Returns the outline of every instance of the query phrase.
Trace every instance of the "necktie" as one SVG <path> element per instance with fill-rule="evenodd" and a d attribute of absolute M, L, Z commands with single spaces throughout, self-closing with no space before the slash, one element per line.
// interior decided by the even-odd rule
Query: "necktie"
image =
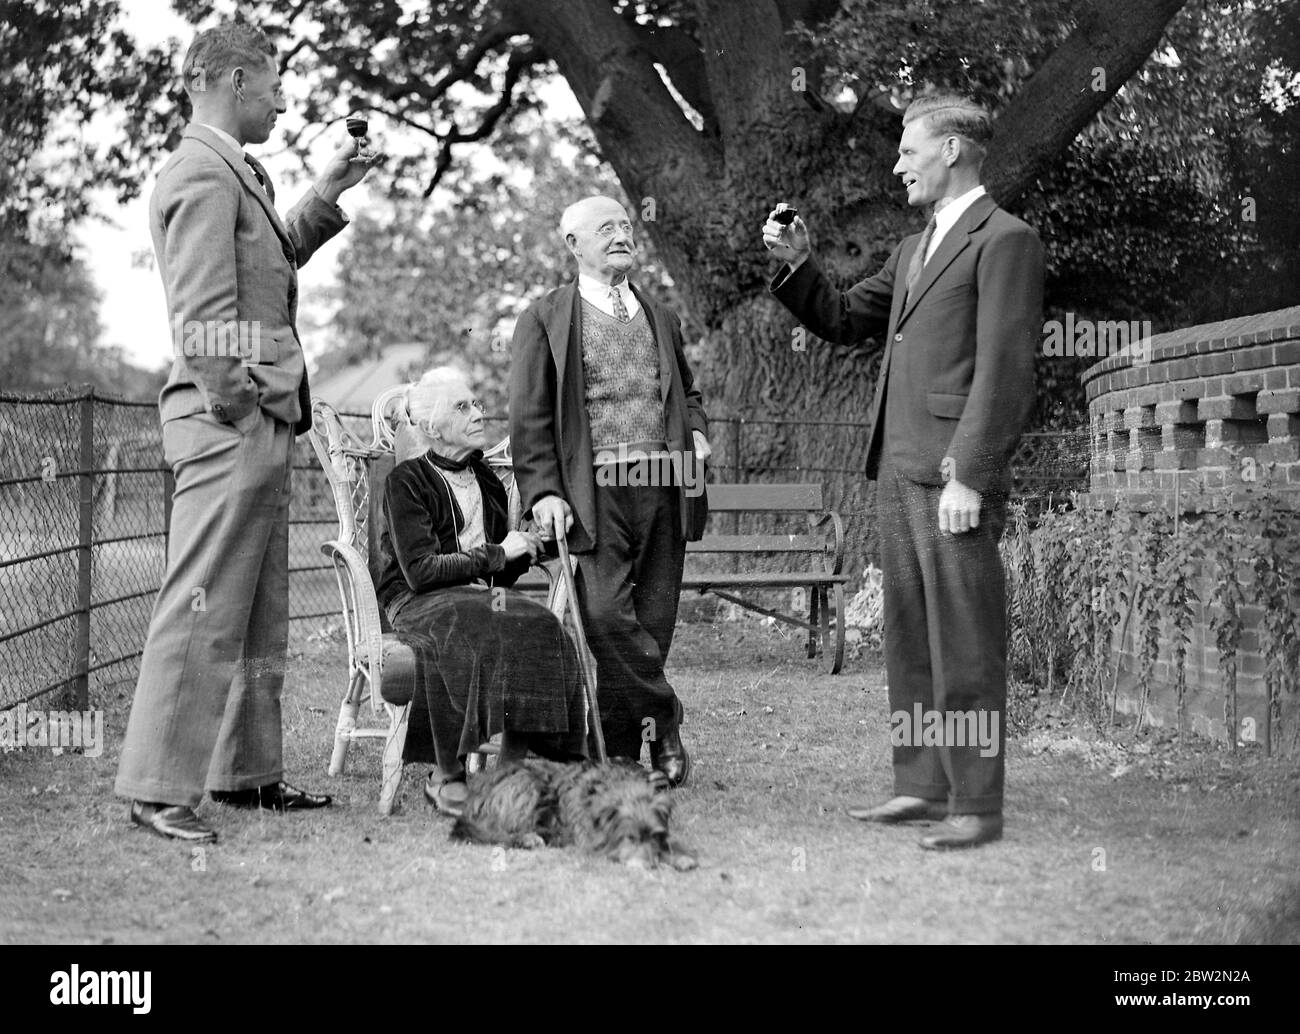
<path fill-rule="evenodd" d="M 936 228 L 936 217 L 932 215 L 927 224 L 917 248 L 911 258 L 907 272 L 905 302 L 914 288 L 922 272 L 925 261 L 925 256 Z"/>
<path fill-rule="evenodd" d="M 249 166 L 259 184 L 267 195 L 270 200 L 274 200 L 273 190 L 270 186 L 269 177 L 265 174 L 265 170 L 252 156 L 245 153 L 244 160 Z"/>
<path fill-rule="evenodd" d="M 612 299 L 614 308 L 614 315 L 621 322 L 626 323 L 630 321 L 630 315 L 625 303 L 617 286 L 610 285 L 610 295 Z"/>

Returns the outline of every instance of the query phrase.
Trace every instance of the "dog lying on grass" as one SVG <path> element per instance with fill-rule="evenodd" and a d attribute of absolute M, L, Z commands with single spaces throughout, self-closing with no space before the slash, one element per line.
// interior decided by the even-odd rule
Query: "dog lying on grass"
<path fill-rule="evenodd" d="M 529 849 L 547 845 L 576 847 L 635 868 L 649 869 L 664 863 L 680 871 L 696 868 L 697 860 L 672 845 L 667 831 L 673 804 L 666 778 L 657 771 L 647 772 L 634 762 L 620 759 L 604 764 L 585 763 L 569 764 L 530 758 L 525 763 L 500 767 L 471 781 L 463 811 L 450 832 L 453 839 L 485 844 L 498 844 Z"/>

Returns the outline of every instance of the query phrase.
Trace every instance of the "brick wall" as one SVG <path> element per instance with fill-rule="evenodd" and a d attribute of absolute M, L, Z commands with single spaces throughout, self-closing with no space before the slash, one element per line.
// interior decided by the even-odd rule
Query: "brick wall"
<path fill-rule="evenodd" d="M 1181 330 L 1154 336 L 1140 358 L 1118 354 L 1095 364 L 1082 376 L 1089 408 L 1091 494 L 1097 501 L 1113 500 L 1116 492 L 1125 492 L 1138 507 L 1172 506 L 1176 497 L 1198 487 L 1226 494 L 1217 504 L 1230 505 L 1232 491 L 1241 488 L 1244 474 L 1257 477 L 1263 464 L 1273 464 L 1274 481 L 1300 490 L 1300 306 Z"/>
<path fill-rule="evenodd" d="M 1095 364 L 1083 376 L 1089 410 L 1090 450 L 1090 490 L 1080 503 L 1111 509 L 1121 497 L 1139 511 L 1161 510 L 1178 516 L 1181 527 L 1194 528 L 1198 512 L 1232 509 L 1250 487 L 1266 484 L 1278 490 L 1282 506 L 1300 510 L 1300 306 L 1157 335 L 1131 355 L 1114 355 Z M 1185 665 L 1188 717 L 1195 732 L 1226 739 L 1222 681 L 1205 602 L 1195 604 L 1195 620 Z M 1245 607 L 1237 677 L 1237 732 L 1265 729 L 1266 701 L 1259 635 L 1262 607 Z M 1162 638 L 1148 705 L 1148 718 L 1156 724 L 1174 724 L 1176 709 L 1169 644 Z M 1138 706 L 1133 643 L 1140 631 L 1134 627 L 1116 647 L 1120 655 L 1120 708 L 1133 714 Z M 1207 562 L 1195 589 L 1203 602 L 1219 574 Z M 1296 701 L 1284 700 L 1283 728 L 1294 728 Z"/>

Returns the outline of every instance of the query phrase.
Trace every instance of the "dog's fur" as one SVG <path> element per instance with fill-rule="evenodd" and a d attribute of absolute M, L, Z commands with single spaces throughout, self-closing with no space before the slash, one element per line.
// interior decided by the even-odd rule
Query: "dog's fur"
<path fill-rule="evenodd" d="M 636 868 L 653 868 L 664 862 L 681 871 L 696 867 L 696 859 L 672 845 L 667 831 L 673 803 L 666 779 L 660 772 L 647 772 L 636 763 L 620 759 L 602 765 L 589 762 L 570 764 L 531 758 L 524 763 L 503 766 L 471 780 L 463 812 L 450 831 L 453 839 L 518 847 L 575 846 Z"/>

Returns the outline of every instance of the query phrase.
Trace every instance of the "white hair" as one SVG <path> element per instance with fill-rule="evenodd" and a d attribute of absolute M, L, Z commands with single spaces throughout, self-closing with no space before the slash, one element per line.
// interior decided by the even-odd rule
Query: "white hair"
<path fill-rule="evenodd" d="M 626 215 L 626 211 L 618 200 L 604 195 L 594 195 L 582 199 L 566 207 L 561 216 L 559 231 L 561 238 L 567 240 L 568 235 L 577 230 L 586 210 L 595 201 L 607 201 L 617 206 Z"/>
<path fill-rule="evenodd" d="M 447 365 L 429 369 L 417 382 L 407 388 L 407 407 L 412 423 L 419 425 L 429 421 L 438 426 L 449 411 L 446 392 L 451 385 L 468 384 L 468 376 L 464 370 L 454 366 Z"/>

